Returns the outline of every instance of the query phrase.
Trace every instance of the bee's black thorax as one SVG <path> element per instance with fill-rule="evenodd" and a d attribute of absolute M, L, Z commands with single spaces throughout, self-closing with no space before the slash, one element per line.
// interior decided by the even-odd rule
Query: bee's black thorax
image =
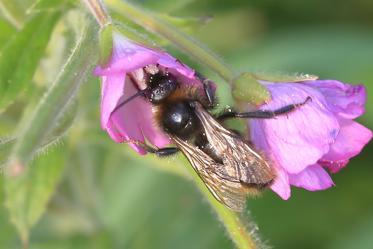
<path fill-rule="evenodd" d="M 188 102 L 184 101 L 180 101 L 173 103 L 169 103 L 163 106 L 163 113 L 162 117 L 161 124 L 163 128 L 166 132 L 184 139 L 188 139 L 197 131 L 200 126 L 200 122 Z"/>
<path fill-rule="evenodd" d="M 149 77 L 148 85 L 149 89 L 148 98 L 153 105 L 153 109 L 155 112 L 155 122 L 168 134 L 182 138 L 187 140 L 194 137 L 201 129 L 201 124 L 195 113 L 195 111 L 191 104 L 192 102 L 197 101 L 201 103 L 202 105 L 207 107 L 207 100 L 205 96 L 203 96 L 203 90 L 199 87 L 191 85 L 181 84 L 177 81 L 175 77 L 170 74 L 164 74 L 158 73 Z"/>

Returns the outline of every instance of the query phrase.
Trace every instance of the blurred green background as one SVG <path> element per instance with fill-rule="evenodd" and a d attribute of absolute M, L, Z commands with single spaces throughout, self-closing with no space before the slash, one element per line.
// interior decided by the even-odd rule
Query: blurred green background
<path fill-rule="evenodd" d="M 164 249 L 185 248 L 232 248 L 233 246 L 215 215 L 192 182 L 185 177 L 185 171 L 177 158 L 158 159 L 152 156 L 140 157 L 123 145 L 116 144 L 100 129 L 99 114 L 99 101 L 100 87 L 98 79 L 92 77 L 84 84 L 76 103 L 76 116 L 67 134 L 49 149 L 44 163 L 52 167 L 61 163 L 62 172 L 57 189 L 47 207 L 47 211 L 31 232 L 30 248 L 160 248 Z M 364 83 L 369 93 L 373 91 L 373 0 L 320 0 L 306 1 L 284 0 L 243 0 L 239 1 L 227 0 L 165 0 L 159 1 L 143 0 L 135 2 L 146 8 L 179 17 L 196 17 L 192 22 L 200 18 L 210 20 L 203 25 L 198 22 L 188 28 L 188 32 L 216 52 L 236 71 L 274 71 L 311 73 L 326 79 L 336 79 L 353 84 Z M 351 249 L 373 249 L 373 147 L 370 143 L 359 156 L 353 159 L 347 167 L 333 177 L 336 187 L 320 192 L 310 192 L 293 188 L 290 200 L 284 201 L 270 191 L 266 191 L 262 198 L 248 200 L 250 215 L 256 222 L 263 240 L 277 249 Z M 56 27 L 44 58 L 34 76 L 35 89 L 31 90 L 31 96 L 40 94 L 56 76 L 71 46 L 71 38 L 68 34 L 73 28 L 73 21 L 67 21 L 66 17 Z M 20 119 L 20 112 L 25 104 L 36 99 L 25 95 L 0 116 L 0 138 L 17 134 L 16 126 Z M 1 204 L 0 211 L 0 248 L 19 248 L 21 244 L 8 216 L 8 210 Z M 8 41 L 9 36 L 18 31 L 3 13 L 0 19 L 0 48 Z M 217 77 L 201 65 L 195 64 L 192 59 L 178 52 L 169 44 L 164 45 L 176 56 L 198 68 L 211 78 L 220 81 Z M 368 98 L 367 113 L 359 120 L 372 130 L 373 124 L 373 99 Z M 34 0 L 17 0 L 24 9 L 18 9 L 21 21 Z M 0 201 L 4 200 L 4 189 L 0 188 Z M 38 156 L 35 165 L 41 160 L 42 156 Z M 222 103 L 230 102 L 223 97 Z M 80 15 L 78 10 L 72 16 Z"/>

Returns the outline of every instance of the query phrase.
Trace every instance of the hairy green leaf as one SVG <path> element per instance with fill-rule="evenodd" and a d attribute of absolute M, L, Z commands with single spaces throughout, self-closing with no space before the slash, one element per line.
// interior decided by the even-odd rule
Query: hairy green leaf
<path fill-rule="evenodd" d="M 47 149 L 51 145 L 57 142 L 66 132 L 72 124 L 77 112 L 77 103 L 73 102 L 66 109 L 65 113 L 59 119 L 51 132 L 42 142 L 40 146 L 37 150 L 38 152 Z M 17 137 L 10 137 L 6 138 L 0 138 L 0 168 L 5 164 L 11 152 L 11 150 L 17 140 Z"/>
<path fill-rule="evenodd" d="M 11 151 L 11 149 L 15 142 L 15 138 L 0 138 L 0 171 L 2 166 L 5 163 Z"/>
<path fill-rule="evenodd" d="M 0 17 L 0 31 L 1 29 L 0 36 L 0 50 L 6 43 L 9 39 L 10 36 L 14 34 L 15 30 L 9 22 L 4 19 Z"/>
<path fill-rule="evenodd" d="M 92 64 L 96 59 L 97 55 L 93 52 L 97 47 L 97 42 L 92 42 L 93 32 L 98 32 L 90 27 L 87 32 L 83 30 L 79 39 L 76 45 L 57 79 L 54 83 L 48 90 L 28 119 L 24 120 L 20 125 L 21 129 L 20 135 L 18 140 L 14 147 L 7 169 L 7 173 L 14 176 L 22 173 L 23 169 L 32 158 L 34 154 L 59 123 L 65 114 L 77 93 L 81 84 L 85 81 L 87 73 L 93 68 Z"/>
<path fill-rule="evenodd" d="M 56 11 L 63 10 L 68 7 L 73 5 L 73 0 L 36 0 L 32 6 L 26 11 L 29 13 L 33 12 L 46 11 Z"/>
<path fill-rule="evenodd" d="M 21 27 L 26 16 L 25 9 L 29 6 L 30 2 L 30 0 L 1 0 L 0 3 L 0 12 L 14 27 L 19 28 Z"/>
<path fill-rule="evenodd" d="M 5 204 L 9 212 L 11 221 L 15 226 L 19 234 L 24 245 L 27 245 L 30 231 L 32 227 L 39 219 L 45 210 L 49 200 L 53 193 L 62 174 L 64 166 L 65 154 L 64 150 L 61 147 L 48 153 L 44 156 L 38 157 L 27 169 L 23 175 L 15 178 L 5 178 L 4 181 L 6 200 L 5 198 Z"/>
<path fill-rule="evenodd" d="M 15 100 L 15 98 L 31 84 L 31 81 L 38 64 L 43 55 L 54 27 L 60 16 L 60 12 L 43 12 L 30 19 L 18 33 L 16 33 L 2 49 L 0 53 L 0 110 L 4 109 Z"/>

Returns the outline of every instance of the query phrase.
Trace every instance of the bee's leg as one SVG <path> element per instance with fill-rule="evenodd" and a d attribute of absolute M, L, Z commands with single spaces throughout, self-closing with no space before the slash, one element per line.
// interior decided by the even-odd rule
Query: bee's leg
<path fill-rule="evenodd" d="M 145 144 L 141 146 L 149 153 L 155 154 L 156 156 L 160 157 L 164 157 L 172 155 L 177 153 L 180 150 L 176 147 L 167 147 L 159 149 L 156 149 Z"/>
<path fill-rule="evenodd" d="M 310 98 L 312 97 L 307 97 L 305 101 L 301 103 L 294 104 L 288 105 L 272 111 L 266 110 L 258 110 L 256 111 L 239 113 L 232 110 L 228 110 L 224 112 L 217 117 L 218 120 L 223 120 L 227 118 L 251 118 L 264 119 L 268 119 L 273 118 L 280 115 L 287 114 L 302 106 L 312 99 Z"/>
<path fill-rule="evenodd" d="M 171 154 L 175 154 L 180 151 L 179 150 L 177 147 L 167 147 L 159 149 L 155 148 L 152 147 L 141 141 L 130 140 L 127 142 L 135 144 L 139 146 L 145 150 L 146 152 L 154 154 L 159 157 L 163 157 L 173 155 Z"/>
<path fill-rule="evenodd" d="M 172 155 L 177 153 L 180 150 L 176 147 L 168 147 L 159 149 L 155 149 L 150 147 L 151 149 L 152 150 L 147 150 L 147 152 L 152 153 L 159 157 L 164 157 Z"/>
<path fill-rule="evenodd" d="M 215 103 L 215 96 L 213 86 L 212 87 L 213 82 L 196 71 L 195 74 L 196 77 L 200 79 L 203 84 L 204 90 L 205 95 L 207 99 L 209 107 L 213 107 Z"/>
<path fill-rule="evenodd" d="M 208 79 L 204 80 L 203 81 L 204 87 L 204 91 L 208 101 L 209 105 L 209 107 L 213 107 L 215 103 L 215 99 L 214 92 L 212 86 L 212 81 L 211 81 Z"/>

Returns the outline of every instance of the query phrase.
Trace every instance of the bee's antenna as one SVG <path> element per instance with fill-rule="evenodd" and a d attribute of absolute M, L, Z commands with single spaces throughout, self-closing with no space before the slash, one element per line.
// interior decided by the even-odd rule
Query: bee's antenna
<path fill-rule="evenodd" d="M 143 96 L 146 97 L 146 92 L 148 91 L 147 87 L 146 89 L 139 91 L 135 94 L 125 100 L 114 108 L 110 115 L 114 114 L 115 112 L 126 104 L 134 99 L 139 96 Z"/>

